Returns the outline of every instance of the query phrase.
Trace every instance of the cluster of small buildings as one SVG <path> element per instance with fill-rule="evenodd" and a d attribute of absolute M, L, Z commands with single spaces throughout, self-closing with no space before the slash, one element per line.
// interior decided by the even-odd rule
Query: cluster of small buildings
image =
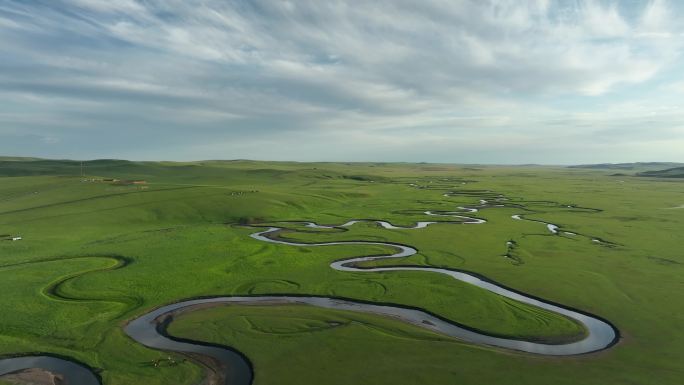
<path fill-rule="evenodd" d="M 248 193 L 255 193 L 259 191 L 257 190 L 252 190 L 248 191 L 234 191 L 230 192 L 230 195 L 233 196 L 241 196 Z"/>
<path fill-rule="evenodd" d="M 1 235 L 0 235 L 0 240 L 17 241 L 23 240 L 21 236 Z"/>
<path fill-rule="evenodd" d="M 147 184 L 147 180 L 129 180 L 113 178 L 88 178 L 80 180 L 83 182 L 105 182 L 110 183 L 116 185 L 143 185 Z"/>
<path fill-rule="evenodd" d="M 103 180 L 106 181 L 112 182 L 112 184 L 119 185 L 143 185 L 147 184 L 147 181 L 143 180 L 124 180 L 113 179 L 109 180 Z"/>

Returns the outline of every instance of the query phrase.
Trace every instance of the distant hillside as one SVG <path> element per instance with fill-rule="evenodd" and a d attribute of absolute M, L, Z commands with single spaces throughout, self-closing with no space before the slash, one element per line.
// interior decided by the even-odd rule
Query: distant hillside
<path fill-rule="evenodd" d="M 319 168 L 322 163 L 271 162 L 249 161 L 243 160 L 229 161 L 168 162 L 132 161 L 109 159 L 92 160 L 88 161 L 34 159 L 0 158 L 0 177 L 21 177 L 38 176 L 79 177 L 83 174 L 87 178 L 93 177 L 126 180 L 145 180 L 157 183 L 186 183 L 190 185 L 200 183 L 223 183 L 227 180 L 237 183 L 249 184 L 269 179 L 272 183 L 325 179 L 344 179 L 361 183 L 374 183 L 388 180 L 387 176 L 374 173 L 375 164 L 356 164 L 351 168 L 340 163 L 331 163 Z"/>
<path fill-rule="evenodd" d="M 30 161 L 41 160 L 41 158 L 27 157 L 18 157 L 4 156 L 0 156 L 0 161 Z"/>
<path fill-rule="evenodd" d="M 650 171 L 646 171 L 638 173 L 637 176 L 649 177 L 672 178 L 684 178 L 684 167 L 676 167 L 662 170 Z"/>
<path fill-rule="evenodd" d="M 636 162 L 634 163 L 608 163 L 586 164 L 581 164 L 574 166 L 568 166 L 568 168 L 589 168 L 593 169 L 616 170 L 628 170 L 651 169 L 657 169 L 670 168 L 675 167 L 684 166 L 684 164 L 680 163 L 666 162 Z"/>
<path fill-rule="evenodd" d="M 95 160 L 82 162 L 70 160 L 50 160 L 30 158 L 22 158 L 0 157 L 0 176 L 24 176 L 47 175 L 56 175 L 77 176 L 81 174 L 81 163 L 86 174 L 93 175 L 103 175 L 102 172 L 110 172 L 119 169 L 125 168 L 128 173 L 136 164 L 132 162 L 120 160 Z"/>
<path fill-rule="evenodd" d="M 671 162 L 636 162 L 634 163 L 613 163 L 591 164 L 567 166 L 570 168 L 591 169 L 602 170 L 610 170 L 633 171 L 637 173 L 651 171 L 662 170 L 666 168 L 684 167 L 684 164 Z"/>

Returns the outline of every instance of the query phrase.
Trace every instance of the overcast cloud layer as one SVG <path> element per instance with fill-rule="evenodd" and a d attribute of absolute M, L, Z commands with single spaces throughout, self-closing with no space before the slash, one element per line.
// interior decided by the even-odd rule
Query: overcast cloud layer
<path fill-rule="evenodd" d="M 684 161 L 684 7 L 680 1 L 530 1 L 510 0 L 302 1 L 44 0 L 0 0 L 0 154 L 67 158 L 190 159 L 235 159 L 458 162 L 463 163 L 579 163 L 659 160 Z"/>

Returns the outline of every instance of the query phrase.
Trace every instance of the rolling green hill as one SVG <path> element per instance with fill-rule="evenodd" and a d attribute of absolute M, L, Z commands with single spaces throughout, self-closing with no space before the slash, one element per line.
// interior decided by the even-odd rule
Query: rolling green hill
<path fill-rule="evenodd" d="M 665 170 L 647 171 L 641 172 L 636 175 L 640 176 L 647 177 L 672 178 L 684 178 L 684 167 L 674 167 L 676 168 L 663 169 Z"/>
<path fill-rule="evenodd" d="M 623 173 L 628 172 L 635 173 L 648 171 L 659 170 L 664 168 L 681 167 L 682 163 L 664 162 L 636 162 L 634 163 L 614 163 L 592 164 L 567 166 L 570 168 L 588 169 L 601 170 L 609 170 Z"/>

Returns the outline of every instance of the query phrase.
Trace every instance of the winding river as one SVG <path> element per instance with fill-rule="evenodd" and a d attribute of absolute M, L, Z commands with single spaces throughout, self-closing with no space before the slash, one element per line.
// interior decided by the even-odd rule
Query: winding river
<path fill-rule="evenodd" d="M 62 377 L 67 381 L 67 385 L 99 385 L 100 381 L 89 368 L 69 360 L 47 355 L 15 357 L 0 360 L 0 376 L 7 374 L 35 368 L 39 368 L 43 370 Z"/>
<path fill-rule="evenodd" d="M 253 379 L 253 371 L 250 363 L 244 355 L 230 348 L 176 339 L 166 334 L 166 327 L 177 314 L 210 306 L 237 304 L 242 305 L 267 305 L 300 304 L 324 308 L 375 314 L 388 317 L 467 342 L 521 352 L 550 356 L 562 356 L 584 354 L 598 351 L 611 346 L 617 341 L 619 334 L 616 328 L 598 317 L 507 288 L 483 277 L 455 269 L 415 266 L 357 267 L 359 262 L 408 257 L 417 253 L 417 249 L 410 246 L 385 242 L 361 241 L 345 241 L 318 243 L 305 243 L 291 242 L 277 237 L 281 227 L 268 227 L 250 235 L 253 239 L 264 242 L 304 247 L 320 247 L 340 245 L 377 245 L 391 247 L 396 251 L 390 254 L 350 258 L 333 262 L 329 266 L 337 271 L 372 273 L 380 272 L 405 271 L 446 275 L 454 279 L 471 284 L 498 295 L 562 315 L 582 324 L 588 332 L 584 338 L 578 341 L 560 344 L 549 344 L 496 337 L 453 322 L 419 308 L 390 304 L 377 304 L 349 299 L 318 296 L 230 296 L 192 299 L 160 307 L 133 320 L 125 326 L 125 333 L 137 342 L 154 349 L 184 353 L 201 360 L 215 374 L 212 384 L 235 385 L 249 385 Z M 99 379 L 85 367 L 67 360 L 50 356 L 32 356 L 0 360 L 0 375 L 32 368 L 40 368 L 62 376 L 72 385 L 100 385 Z M 459 221 L 431 221 L 417 222 L 413 227 L 400 227 L 383 220 L 353 220 L 337 226 L 319 224 L 312 222 L 301 222 L 308 228 L 345 228 L 360 222 L 374 222 L 386 229 L 421 229 L 437 223 L 479 224 L 486 223 L 483 219 L 466 216 L 462 214 L 478 212 L 476 208 L 458 207 L 459 211 L 424 211 L 428 215 L 455 218 Z M 550 232 L 556 233 L 559 227 L 546 223 Z M 515 214 L 514 219 L 527 220 Z M 488 204 L 483 200 L 482 205 Z"/>
<path fill-rule="evenodd" d="M 560 314 L 579 322 L 589 331 L 588 335 L 580 341 L 564 344 L 546 344 L 495 337 L 477 332 L 448 321 L 436 318 L 423 311 L 393 306 L 353 305 L 361 311 L 386 315 L 469 342 L 531 353 L 547 355 L 573 355 L 589 353 L 603 349 L 609 346 L 616 340 L 617 334 L 613 326 L 602 320 L 584 313 L 522 294 L 504 287 L 484 278 L 462 271 L 440 268 L 412 266 L 400 266 L 365 268 L 356 267 L 357 263 L 392 258 L 403 258 L 416 254 L 417 250 L 410 246 L 381 242 L 352 241 L 319 243 L 301 243 L 291 242 L 269 236 L 282 229 L 276 226 L 250 235 L 255 239 L 266 242 L 306 247 L 340 245 L 379 245 L 388 246 L 398 249 L 393 254 L 352 258 L 333 262 L 330 266 L 335 270 L 353 272 L 415 271 L 444 274 L 456 279 L 476 286 L 502 296 Z M 291 301 L 300 302 L 299 298 L 286 297 Z M 256 297 L 249 297 L 252 302 Z"/>

